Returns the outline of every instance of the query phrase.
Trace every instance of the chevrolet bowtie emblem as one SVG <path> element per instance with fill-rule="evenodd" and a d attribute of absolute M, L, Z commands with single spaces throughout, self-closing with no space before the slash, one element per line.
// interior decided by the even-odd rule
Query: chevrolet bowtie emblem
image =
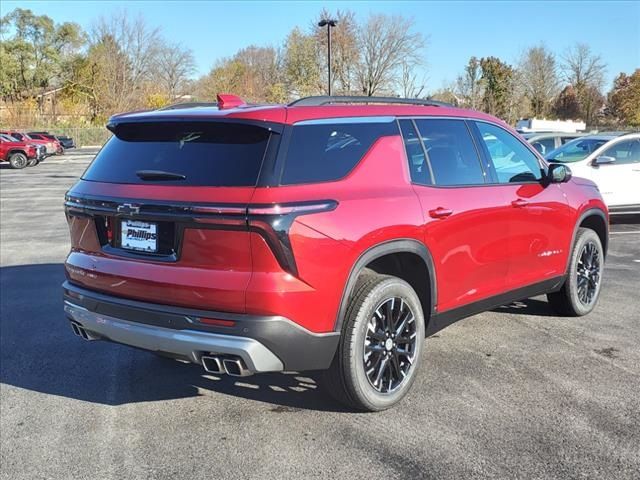
<path fill-rule="evenodd" d="M 126 204 L 119 205 L 117 208 L 117 212 L 120 213 L 132 215 L 135 214 L 139 214 L 140 210 L 140 205 L 136 204 L 124 203 Z"/>

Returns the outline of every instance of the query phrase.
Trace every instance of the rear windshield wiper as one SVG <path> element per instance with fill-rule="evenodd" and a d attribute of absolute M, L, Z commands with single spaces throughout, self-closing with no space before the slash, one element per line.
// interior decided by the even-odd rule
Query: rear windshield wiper
<path fill-rule="evenodd" d="M 148 180 L 152 181 L 155 180 L 159 181 L 166 180 L 182 180 L 187 179 L 185 175 L 165 171 L 157 170 L 136 170 L 136 175 L 143 180 Z"/>

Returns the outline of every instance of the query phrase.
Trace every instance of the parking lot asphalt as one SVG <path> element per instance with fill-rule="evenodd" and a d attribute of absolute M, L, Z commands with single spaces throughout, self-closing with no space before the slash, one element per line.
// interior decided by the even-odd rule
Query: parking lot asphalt
<path fill-rule="evenodd" d="M 640 478 L 640 225 L 631 219 L 613 226 L 601 299 L 595 311 L 585 318 L 558 318 L 552 314 L 543 297 L 520 302 L 466 319 L 426 340 L 423 364 L 410 394 L 397 408 L 377 414 L 347 412 L 324 392 L 315 374 L 267 374 L 239 379 L 206 375 L 199 367 L 159 358 L 152 354 L 104 342 L 84 342 L 73 335 L 63 314 L 60 285 L 64 277 L 62 264 L 70 244 L 62 207 L 64 192 L 84 170 L 93 152 L 87 150 L 49 159 L 39 166 L 19 171 L 0 168 L 0 294 L 0 479 L 244 478 L 349 478 L 353 479 L 570 478 Z"/>

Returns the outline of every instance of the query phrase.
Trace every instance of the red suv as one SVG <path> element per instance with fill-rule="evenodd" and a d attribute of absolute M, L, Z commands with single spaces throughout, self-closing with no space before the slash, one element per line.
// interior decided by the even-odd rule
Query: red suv
<path fill-rule="evenodd" d="M 75 334 L 87 340 L 106 339 L 201 364 L 207 372 L 242 376 L 260 372 L 326 370 L 331 392 L 350 406 L 367 410 L 384 410 L 403 398 L 413 382 L 421 359 L 423 339 L 459 319 L 520 299 L 546 293 L 552 308 L 566 315 L 585 315 L 593 309 L 598 299 L 608 238 L 608 212 L 594 182 L 572 177 L 566 165 L 548 164 L 516 132 L 495 117 L 434 102 L 391 98 L 309 97 L 285 106 L 247 106 L 237 96 L 219 95 L 217 104 L 193 104 L 114 116 L 107 125 L 113 135 L 65 198 L 72 245 L 66 262 L 65 309 Z"/>
<path fill-rule="evenodd" d="M 7 161 L 13 169 L 21 169 L 30 166 L 37 165 L 44 156 L 44 147 L 18 140 L 10 136 L 0 133 L 0 162 Z"/>

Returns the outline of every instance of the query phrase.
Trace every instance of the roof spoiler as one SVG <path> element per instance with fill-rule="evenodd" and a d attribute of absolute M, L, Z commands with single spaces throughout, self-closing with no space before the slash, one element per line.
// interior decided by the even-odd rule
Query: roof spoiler
<path fill-rule="evenodd" d="M 235 95 L 229 94 L 217 94 L 217 100 L 219 109 L 227 109 L 239 107 L 246 106 L 246 102 L 240 97 Z"/>

